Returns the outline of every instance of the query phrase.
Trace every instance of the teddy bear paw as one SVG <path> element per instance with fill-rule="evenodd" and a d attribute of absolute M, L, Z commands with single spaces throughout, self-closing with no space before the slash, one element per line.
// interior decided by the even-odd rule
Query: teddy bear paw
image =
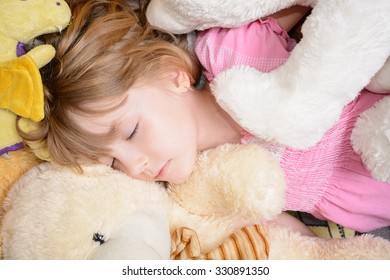
<path fill-rule="evenodd" d="M 318 111 L 315 106 L 309 106 L 308 102 L 315 102 L 319 104 L 324 101 L 324 95 L 316 96 L 310 99 L 307 98 L 307 91 L 311 89 L 309 85 L 306 90 L 301 86 L 297 85 L 298 81 L 294 79 L 283 79 L 286 68 L 282 66 L 276 71 L 268 73 L 263 73 L 255 69 L 248 66 L 239 66 L 230 69 L 219 74 L 212 85 L 212 91 L 218 102 L 226 112 L 230 114 L 237 123 L 250 133 L 264 140 L 273 141 L 283 145 L 298 149 L 305 149 L 314 146 L 331 126 L 335 118 L 339 115 L 339 111 L 329 112 L 329 110 Z"/>
<path fill-rule="evenodd" d="M 389 57 L 384 65 L 376 74 L 371 80 L 369 84 L 366 87 L 369 91 L 377 93 L 390 93 L 390 57 Z"/>
<path fill-rule="evenodd" d="M 366 167 L 371 173 L 374 178 L 378 180 L 390 183 L 390 116 L 388 112 L 390 111 L 390 97 L 386 97 L 376 103 L 373 107 L 362 113 L 356 123 L 351 136 L 351 142 L 355 152 L 361 155 L 363 161 Z"/>

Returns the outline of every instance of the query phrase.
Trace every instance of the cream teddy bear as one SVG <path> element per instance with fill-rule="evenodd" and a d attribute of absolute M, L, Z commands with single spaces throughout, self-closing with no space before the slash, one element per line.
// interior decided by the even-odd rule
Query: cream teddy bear
<path fill-rule="evenodd" d="M 217 76 L 214 82 L 213 91 L 220 105 L 228 112 L 248 131 L 261 138 L 275 141 L 294 148 L 305 149 L 314 146 L 339 118 L 343 107 L 355 98 L 365 86 L 368 90 L 378 93 L 390 93 L 390 23 L 388 15 L 390 10 L 390 1 L 386 0 L 367 1 L 361 0 L 249 0 L 245 2 L 209 0 L 152 0 L 148 6 L 147 17 L 152 24 L 175 33 L 185 33 L 195 30 L 202 30 L 212 27 L 236 27 L 294 5 L 309 6 L 313 8 L 302 27 L 302 39 L 292 52 L 286 63 L 269 73 L 262 73 L 250 67 L 235 67 L 224 72 Z M 377 180 L 390 182 L 390 124 L 388 114 L 390 107 L 390 100 L 383 101 L 361 117 L 356 126 L 351 139 L 356 152 L 362 156 L 367 168 Z"/>
<path fill-rule="evenodd" d="M 156 183 L 149 183 L 132 179 L 123 173 L 102 165 L 86 166 L 82 175 L 71 169 L 51 163 L 44 163 L 30 170 L 13 186 L 3 204 L 4 217 L 1 229 L 3 240 L 3 255 L 5 259 L 167 259 L 171 258 L 228 259 L 241 258 L 268 259 L 390 259 L 390 244 L 387 240 L 369 235 L 343 239 L 324 239 L 302 235 L 285 227 L 274 224 L 271 219 L 282 210 L 285 185 L 282 172 L 275 157 L 256 145 L 226 145 L 204 152 L 197 161 L 196 168 L 188 182 L 182 185 L 171 185 L 167 189 Z"/>

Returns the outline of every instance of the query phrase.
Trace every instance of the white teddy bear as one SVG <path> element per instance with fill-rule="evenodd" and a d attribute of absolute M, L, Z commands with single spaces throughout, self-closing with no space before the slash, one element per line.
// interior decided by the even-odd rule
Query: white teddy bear
<path fill-rule="evenodd" d="M 304 149 L 314 146 L 339 118 L 343 107 L 355 98 L 364 87 L 374 92 L 390 93 L 390 23 L 389 18 L 390 0 L 277 0 L 248 0 L 237 3 L 237 1 L 201 0 L 152 0 L 148 7 L 147 16 L 150 23 L 175 33 L 185 33 L 195 30 L 202 30 L 212 27 L 236 27 L 276 12 L 294 5 L 309 6 L 313 8 L 302 27 L 303 38 L 294 49 L 286 63 L 268 73 L 262 73 L 250 67 L 234 67 L 218 75 L 214 81 L 213 91 L 220 105 L 235 118 L 238 123 L 252 134 L 264 139 L 273 140 L 290 147 Z M 366 113 L 378 117 L 365 121 L 361 121 L 355 130 L 353 138 L 354 149 L 361 155 L 374 178 L 389 182 L 390 150 L 390 124 L 386 118 L 390 108 L 390 103 L 383 100 L 382 105 L 370 110 L 379 112 Z"/>

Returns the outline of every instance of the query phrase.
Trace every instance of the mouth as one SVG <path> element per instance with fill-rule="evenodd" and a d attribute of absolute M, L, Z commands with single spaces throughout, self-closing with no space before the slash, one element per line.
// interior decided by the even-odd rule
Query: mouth
<path fill-rule="evenodd" d="M 162 181 L 166 174 L 168 170 L 170 163 L 170 161 L 168 161 L 159 171 L 155 177 L 154 179 L 157 181 Z"/>

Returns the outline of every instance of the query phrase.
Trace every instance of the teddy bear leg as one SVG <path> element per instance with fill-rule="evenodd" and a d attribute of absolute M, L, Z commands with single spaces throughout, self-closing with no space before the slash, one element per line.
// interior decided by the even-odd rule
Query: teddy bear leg
<path fill-rule="evenodd" d="M 372 92 L 377 93 L 390 93 L 390 57 L 389 57 L 386 62 L 384 66 L 377 72 L 375 76 L 371 79 L 370 83 L 366 86 L 366 89 Z"/>
<path fill-rule="evenodd" d="M 346 238 L 340 239 L 336 238 L 330 239 L 323 239 L 318 237 L 306 236 L 291 230 L 285 227 L 275 226 L 269 226 L 269 246 L 270 250 L 269 259 L 285 259 L 330 260 L 339 260 L 346 259 L 350 260 L 369 259 L 390 259 L 390 242 L 382 238 L 369 235 L 364 235 L 352 238 Z"/>

